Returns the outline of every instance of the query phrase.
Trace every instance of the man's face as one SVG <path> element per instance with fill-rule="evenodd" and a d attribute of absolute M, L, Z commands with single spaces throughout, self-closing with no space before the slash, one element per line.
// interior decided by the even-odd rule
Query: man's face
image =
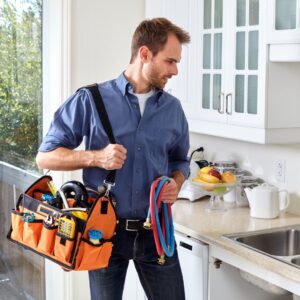
<path fill-rule="evenodd" d="M 179 63 L 181 56 L 181 45 L 177 38 L 173 35 L 169 35 L 167 42 L 164 48 L 156 54 L 156 56 L 151 55 L 149 62 L 145 63 L 143 72 L 146 79 L 150 85 L 160 89 L 164 88 L 167 82 L 173 75 L 177 75 L 178 73 L 177 63 Z"/>

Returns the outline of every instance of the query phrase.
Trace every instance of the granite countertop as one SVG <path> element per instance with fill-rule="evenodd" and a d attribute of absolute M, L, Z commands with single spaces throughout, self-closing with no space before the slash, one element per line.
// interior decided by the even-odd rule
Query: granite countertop
<path fill-rule="evenodd" d="M 242 246 L 230 240 L 223 237 L 224 234 L 253 231 L 287 226 L 296 224 L 300 224 L 300 216 L 295 215 L 288 213 L 281 213 L 280 217 L 275 219 L 256 219 L 250 217 L 249 207 L 231 207 L 225 212 L 215 212 L 207 213 L 204 209 L 208 202 L 207 198 L 192 202 L 185 200 L 177 200 L 172 209 L 174 224 L 175 229 L 178 231 L 207 243 L 210 245 L 218 247 L 252 263 L 266 270 L 279 275 L 297 285 L 298 291 L 298 283 L 300 292 L 300 269 Z"/>

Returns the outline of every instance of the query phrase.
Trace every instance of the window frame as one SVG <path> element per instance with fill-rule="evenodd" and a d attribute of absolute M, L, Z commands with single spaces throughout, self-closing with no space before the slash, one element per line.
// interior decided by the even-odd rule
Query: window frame
<path fill-rule="evenodd" d="M 42 34 L 43 56 L 43 108 L 48 108 L 43 110 L 43 135 L 44 137 L 50 125 L 54 113 L 71 92 L 70 83 L 71 79 L 70 74 L 70 64 L 71 58 L 70 54 L 71 36 L 71 0 L 43 0 L 43 30 Z M 72 272 L 66 273 L 56 264 L 46 259 L 45 264 L 45 273 L 46 299 L 64 299 L 68 300 L 74 299 L 72 292 L 73 277 Z M 61 184 L 70 177 L 69 172 L 50 172 L 53 179 L 57 184 Z"/>

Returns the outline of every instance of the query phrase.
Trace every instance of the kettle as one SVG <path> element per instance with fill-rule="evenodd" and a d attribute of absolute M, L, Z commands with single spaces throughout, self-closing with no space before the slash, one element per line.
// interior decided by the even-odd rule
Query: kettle
<path fill-rule="evenodd" d="M 264 184 L 254 187 L 253 189 L 249 188 L 245 188 L 244 190 L 247 196 L 249 202 L 250 210 L 250 216 L 254 218 L 261 218 L 270 219 L 278 217 L 281 211 L 285 210 L 288 206 L 290 202 L 289 198 L 289 194 L 287 190 L 283 189 L 278 189 L 277 187 L 270 185 L 266 183 L 262 183 Z"/>

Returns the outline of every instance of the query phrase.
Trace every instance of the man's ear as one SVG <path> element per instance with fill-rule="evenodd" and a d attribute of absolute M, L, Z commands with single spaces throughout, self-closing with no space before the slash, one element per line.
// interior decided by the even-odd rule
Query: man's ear
<path fill-rule="evenodd" d="M 139 53 L 141 61 L 145 63 L 145 62 L 149 61 L 149 60 L 151 57 L 151 52 L 147 46 L 142 46 L 139 51 Z"/>

